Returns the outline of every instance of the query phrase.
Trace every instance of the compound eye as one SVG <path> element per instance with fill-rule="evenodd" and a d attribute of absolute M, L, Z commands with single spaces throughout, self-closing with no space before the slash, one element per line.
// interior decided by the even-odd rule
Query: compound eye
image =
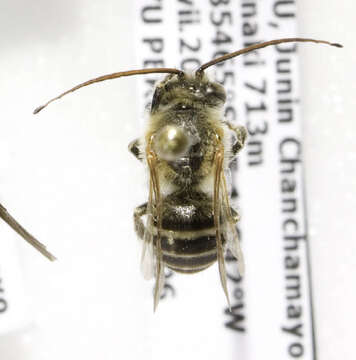
<path fill-rule="evenodd" d="M 161 129 L 155 137 L 154 142 L 154 149 L 158 156 L 162 159 L 169 161 L 173 161 L 185 155 L 188 151 L 190 147 L 190 142 L 189 138 L 182 128 L 178 126 L 172 125 L 167 125 Z"/>
<path fill-rule="evenodd" d="M 160 87 L 157 87 L 154 92 L 154 93 L 151 105 L 151 112 L 153 113 L 158 107 L 160 103 L 162 96 L 162 91 Z"/>

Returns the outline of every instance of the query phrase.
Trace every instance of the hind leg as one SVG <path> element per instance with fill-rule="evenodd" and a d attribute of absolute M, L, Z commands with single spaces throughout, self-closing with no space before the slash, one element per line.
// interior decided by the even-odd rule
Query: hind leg
<path fill-rule="evenodd" d="M 247 132 L 245 127 L 243 126 L 236 126 L 230 123 L 231 122 L 226 122 L 226 124 L 229 128 L 229 129 L 235 133 L 236 139 L 236 140 L 232 146 L 231 150 L 233 157 L 234 158 L 240 150 L 244 147 L 245 141 L 247 137 Z"/>
<path fill-rule="evenodd" d="M 128 149 L 138 160 L 142 162 L 144 157 L 142 152 L 140 149 L 140 139 L 135 139 L 128 145 Z"/>
<path fill-rule="evenodd" d="M 134 223 L 135 231 L 137 235 L 140 239 L 143 239 L 144 237 L 145 230 L 146 228 L 141 218 L 147 214 L 147 203 L 145 203 L 135 208 L 134 213 Z"/>
<path fill-rule="evenodd" d="M 240 220 L 240 216 L 238 212 L 234 209 L 231 206 L 230 209 L 233 221 L 235 224 Z"/>

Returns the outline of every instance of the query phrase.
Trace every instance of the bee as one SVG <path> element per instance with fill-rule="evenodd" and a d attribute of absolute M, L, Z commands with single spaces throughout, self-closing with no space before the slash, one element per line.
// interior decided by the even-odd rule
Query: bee
<path fill-rule="evenodd" d="M 44 245 L 40 242 L 34 237 L 15 220 L 9 213 L 5 207 L 0 204 L 0 218 L 4 220 L 7 224 L 25 240 L 42 254 L 50 260 L 52 261 L 56 260 L 56 257 L 49 252 Z"/>
<path fill-rule="evenodd" d="M 230 194 L 228 174 L 230 165 L 244 145 L 248 133 L 243 126 L 233 124 L 225 120 L 223 111 L 226 95 L 224 87 L 206 77 L 205 70 L 209 67 L 254 50 L 287 42 L 309 42 L 320 43 L 341 47 L 341 45 L 320 40 L 301 38 L 285 38 L 256 44 L 235 52 L 219 57 L 204 64 L 194 73 L 189 74 L 177 69 L 167 68 L 150 68 L 120 72 L 98 77 L 80 84 L 52 99 L 33 111 L 37 113 L 52 102 L 80 88 L 94 83 L 126 76 L 160 73 L 169 74 L 155 87 L 147 126 L 144 136 L 130 143 L 129 149 L 138 160 L 147 166 L 149 173 L 149 192 L 148 201 L 134 210 L 134 221 L 136 233 L 143 242 L 141 265 L 145 279 L 155 278 L 154 309 L 157 307 L 165 280 L 165 267 L 180 273 L 195 273 L 206 269 L 217 261 L 223 290 L 229 304 L 224 255 L 228 248 L 236 259 L 240 276 L 244 274 L 244 262 L 236 228 L 239 215 L 230 205 Z"/>

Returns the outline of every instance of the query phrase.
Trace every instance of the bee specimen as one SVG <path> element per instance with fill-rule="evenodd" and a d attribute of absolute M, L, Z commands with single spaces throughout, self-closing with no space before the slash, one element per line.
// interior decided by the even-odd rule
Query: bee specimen
<path fill-rule="evenodd" d="M 31 245 L 35 248 L 46 257 L 50 260 L 53 261 L 57 259 L 52 255 L 52 254 L 47 251 L 45 246 L 41 243 L 29 233 L 9 214 L 5 207 L 3 207 L 0 203 L 0 218 L 1 218 L 15 231 L 21 236 Z"/>
<path fill-rule="evenodd" d="M 243 147 L 247 134 L 244 126 L 237 126 L 224 120 L 223 109 L 226 98 L 225 90 L 221 85 L 208 79 L 204 71 L 211 66 L 248 52 L 272 45 L 288 42 L 309 42 L 320 43 L 341 47 L 341 45 L 319 40 L 299 38 L 286 38 L 253 45 L 241 50 L 222 56 L 202 65 L 194 74 L 187 74 L 180 70 L 169 68 L 159 68 L 125 71 L 102 76 L 82 83 L 54 98 L 33 112 L 37 113 L 50 103 L 77 89 L 97 82 L 126 76 L 157 73 L 165 73 L 169 74 L 155 87 L 147 128 L 143 137 L 132 142 L 128 149 L 149 168 L 149 195 L 148 202 L 136 208 L 134 212 L 135 231 L 143 241 L 143 247 L 141 263 L 144 277 L 148 279 L 155 277 L 154 310 L 157 306 L 164 283 L 164 270 L 165 266 L 176 272 L 193 273 L 206 269 L 217 260 L 222 287 L 229 303 L 226 279 L 224 252 L 228 248 L 236 259 L 240 276 L 244 271 L 244 264 L 236 229 L 236 224 L 239 218 L 238 213 L 230 206 L 229 183 L 228 175 L 229 165 Z"/>

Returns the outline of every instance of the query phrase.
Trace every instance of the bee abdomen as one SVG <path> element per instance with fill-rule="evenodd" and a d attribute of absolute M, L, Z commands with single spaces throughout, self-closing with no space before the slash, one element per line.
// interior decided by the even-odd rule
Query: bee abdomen
<path fill-rule="evenodd" d="M 207 194 L 191 190 L 189 191 L 183 191 L 170 194 L 164 199 L 162 207 L 161 246 L 163 254 L 163 261 L 167 267 L 178 272 L 189 273 L 193 273 L 201 271 L 212 265 L 217 260 L 216 245 L 216 232 L 214 224 L 213 207 L 212 200 Z M 157 228 L 155 227 L 155 234 L 157 234 Z"/>
<path fill-rule="evenodd" d="M 171 237 L 168 238 L 164 236 L 162 237 L 161 242 L 164 263 L 171 269 L 178 272 L 189 273 L 193 273 L 201 271 L 212 265 L 217 260 L 216 249 L 215 229 L 211 229 L 211 235 L 196 236 L 191 238 L 183 239 L 179 237 L 179 232 L 173 232 Z"/>

